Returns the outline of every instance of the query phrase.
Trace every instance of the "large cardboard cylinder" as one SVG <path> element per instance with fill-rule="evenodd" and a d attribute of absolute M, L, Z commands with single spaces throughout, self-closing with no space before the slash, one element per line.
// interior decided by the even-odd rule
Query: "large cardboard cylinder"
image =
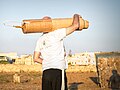
<path fill-rule="evenodd" d="M 46 20 L 42 19 L 35 19 L 27 20 L 23 20 L 22 29 L 23 33 L 37 33 L 46 32 L 50 32 L 61 28 L 65 28 L 70 26 L 71 25 L 72 25 L 73 18 L 58 18 L 54 19 L 47 19 L 49 20 L 45 19 Z M 87 29 L 89 26 L 89 22 L 85 20 L 84 21 L 81 17 L 80 20 L 80 28 L 78 29 L 82 30 L 83 29 Z"/>

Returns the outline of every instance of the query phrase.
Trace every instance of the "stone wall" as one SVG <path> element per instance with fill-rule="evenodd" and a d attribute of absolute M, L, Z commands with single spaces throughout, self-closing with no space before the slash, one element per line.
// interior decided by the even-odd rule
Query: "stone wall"
<path fill-rule="evenodd" d="M 65 71 L 70 72 L 96 72 L 97 70 L 95 65 L 88 65 L 84 66 L 69 66 L 67 70 Z"/>
<path fill-rule="evenodd" d="M 119 88 L 120 90 L 120 55 L 116 56 L 111 56 L 113 57 L 109 56 L 106 57 L 106 56 L 101 57 L 101 56 L 97 58 L 97 64 L 98 78 L 98 82 L 99 82 L 101 87 L 104 88 L 110 87 L 110 88 L 114 89 L 115 88 Z"/>
<path fill-rule="evenodd" d="M 34 65 L 23 65 L 9 64 L 0 64 L 0 72 L 41 72 L 42 70 L 42 66 L 40 64 Z M 81 72 L 79 71 L 84 72 L 96 72 L 96 66 L 91 66 L 93 65 L 89 66 L 69 66 L 67 70 L 65 71 L 70 72 Z"/>
<path fill-rule="evenodd" d="M 42 68 L 40 64 L 38 65 L 22 65 L 8 64 L 0 64 L 0 72 L 41 72 L 42 71 L 41 67 Z"/>

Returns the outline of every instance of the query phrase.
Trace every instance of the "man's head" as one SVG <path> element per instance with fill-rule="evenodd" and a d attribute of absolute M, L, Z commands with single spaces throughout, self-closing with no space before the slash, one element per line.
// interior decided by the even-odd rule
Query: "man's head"
<path fill-rule="evenodd" d="M 52 18 L 48 16 L 46 16 L 41 19 L 46 20 L 50 20 Z M 43 32 L 43 34 L 49 33 L 47 32 Z"/>
<path fill-rule="evenodd" d="M 47 20 L 51 19 L 51 17 L 47 16 L 46 16 L 41 19 Z"/>

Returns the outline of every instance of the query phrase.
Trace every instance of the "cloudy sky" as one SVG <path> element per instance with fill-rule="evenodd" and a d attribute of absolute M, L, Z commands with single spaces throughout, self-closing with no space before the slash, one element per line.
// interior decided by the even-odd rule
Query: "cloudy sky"
<path fill-rule="evenodd" d="M 91 23 L 90 24 L 89 28 L 82 31 L 77 31 L 68 36 L 67 37 L 64 41 L 65 43 L 66 50 L 68 53 L 71 48 L 72 52 L 73 53 L 77 53 L 84 52 L 89 51 L 87 52 L 105 51 L 109 52 L 114 51 L 120 51 L 120 7 L 119 9 L 120 4 L 120 0 L 0 0 L 0 52 L 16 52 L 20 55 L 21 54 L 33 54 L 37 39 L 38 39 L 41 34 L 42 33 L 24 34 L 23 34 L 21 29 L 17 29 L 12 27 L 4 26 L 3 22 L 14 21 L 18 23 L 22 22 L 22 20 L 27 19 L 37 19 L 41 18 L 45 16 L 49 16 L 53 18 L 71 18 L 75 13 L 80 14 L 83 18 L 83 19 L 87 20 Z"/>

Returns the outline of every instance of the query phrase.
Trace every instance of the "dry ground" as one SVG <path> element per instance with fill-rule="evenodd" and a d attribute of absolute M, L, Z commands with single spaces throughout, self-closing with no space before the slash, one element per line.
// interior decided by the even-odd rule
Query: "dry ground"
<path fill-rule="evenodd" d="M 41 73 L 35 72 L 28 73 L 23 72 L 19 73 L 19 74 L 21 78 L 21 83 L 14 83 L 13 81 L 13 77 L 14 73 L 0 73 L 0 90 L 41 90 Z M 100 88 L 97 84 L 97 74 L 94 72 L 71 72 L 73 73 L 67 72 L 68 84 L 68 86 L 69 90 L 102 90 L 104 89 L 100 89 Z M 107 90 L 109 89 L 105 89 L 103 90 Z"/>

